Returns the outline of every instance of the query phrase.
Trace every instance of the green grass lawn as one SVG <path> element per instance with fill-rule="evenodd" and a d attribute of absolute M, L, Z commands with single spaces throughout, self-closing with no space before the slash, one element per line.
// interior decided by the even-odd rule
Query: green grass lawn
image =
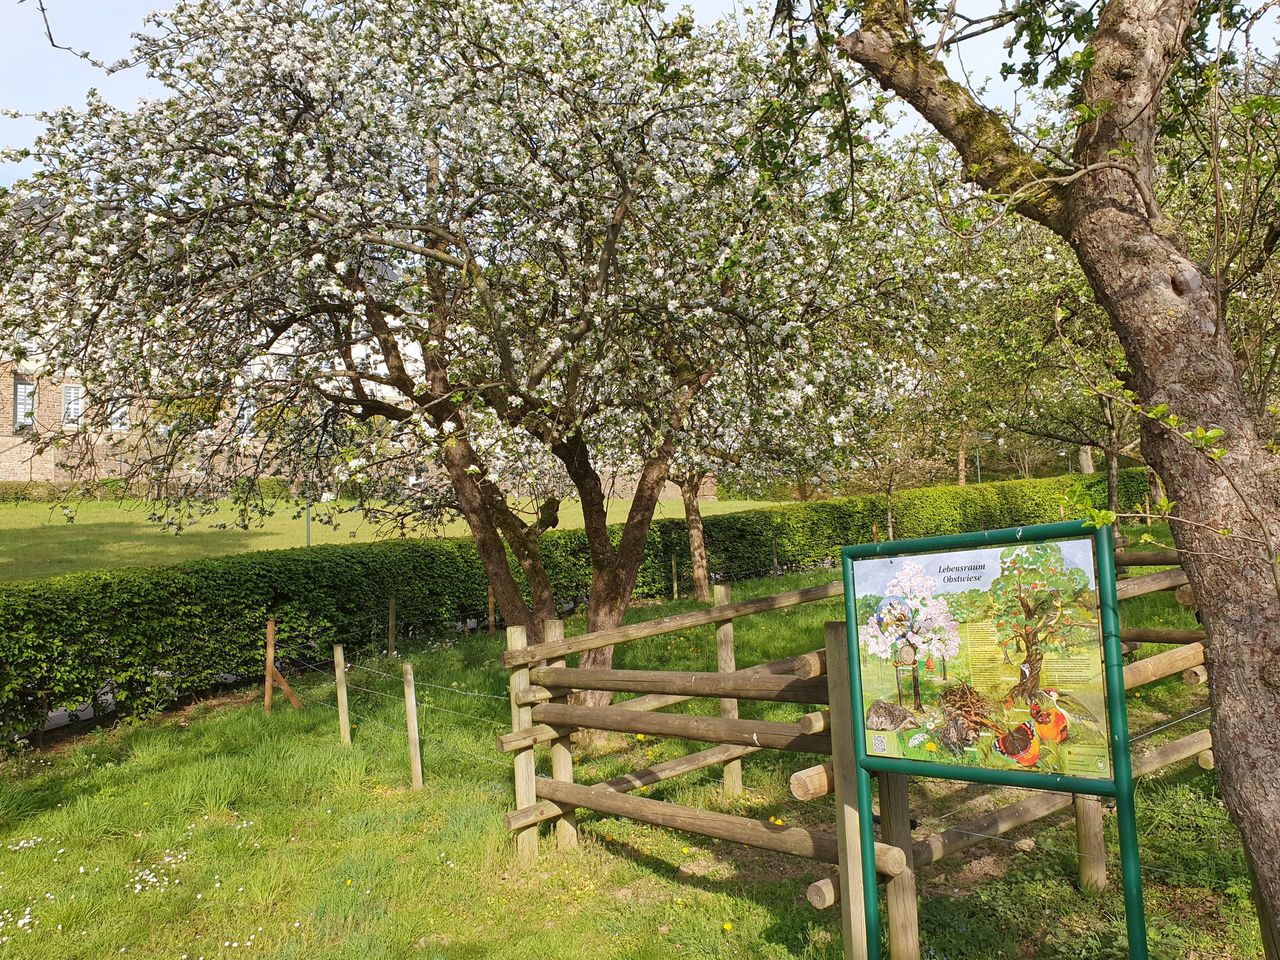
<path fill-rule="evenodd" d="M 409 653 L 422 688 L 421 717 L 426 787 L 410 791 L 399 676 L 394 664 L 377 657 L 359 658 L 351 676 L 355 746 L 344 750 L 338 741 L 333 683 L 318 672 L 296 667 L 288 671 L 307 704 L 297 714 L 279 697 L 274 715 L 264 717 L 256 689 L 209 701 L 160 718 L 92 733 L 6 768 L 0 784 L 0 958 L 286 958 L 300 960 L 407 958 L 783 958 L 834 960 L 840 956 L 837 912 L 816 912 L 803 899 L 806 884 L 830 871 L 822 865 L 582 812 L 580 850 L 561 854 L 545 838 L 537 867 L 519 870 L 500 817 L 513 803 L 510 761 L 494 750 L 494 737 L 510 727 L 504 672 L 495 665 L 501 640 L 477 634 Z M 1074 888 L 1074 821 L 1063 815 L 920 871 L 924 956 L 939 958 L 1121 958 L 1124 925 L 1115 863 L 1107 892 L 1087 896 Z M 1137 797 L 1153 958 L 1261 956 L 1243 856 L 1213 775 L 1188 762 L 1138 783 Z M 787 792 L 788 774 L 819 759 L 767 752 L 745 759 L 746 796 L 726 799 L 714 769 L 647 789 L 643 795 L 802 824 L 831 825 L 830 800 L 799 804 Z M 820 647 L 822 621 L 841 617 L 836 599 L 737 622 L 740 666 Z M 714 670 L 714 638 L 708 628 L 636 642 L 618 651 L 620 666 Z M 993 803 L 984 791 L 960 784 L 916 780 L 911 803 L 923 829 L 952 827 Z M 613 751 L 578 763 L 577 781 L 592 782 L 690 750 L 687 742 L 618 736 Z M 1204 705 L 1205 693 L 1174 678 L 1138 691 L 1130 700 L 1134 733 L 1159 726 Z M 1167 594 L 1125 604 L 1125 625 L 1195 625 Z M 735 598 L 763 595 L 832 578 L 822 573 L 735 584 Z M 743 715 L 790 720 L 804 707 L 743 702 Z M 636 608 L 634 620 L 692 608 L 688 602 Z M 1193 731 L 1201 717 L 1147 738 L 1152 744 Z M 1116 850 L 1113 818 L 1107 817 L 1110 851 Z"/>
<path fill-rule="evenodd" d="M 203 557 L 306 545 L 306 522 L 294 506 L 282 505 L 260 525 L 241 530 L 233 526 L 234 512 L 227 507 L 176 535 L 148 518 L 152 508 L 141 501 L 81 501 L 64 507 L 42 503 L 0 503 L 0 581 L 41 578 L 91 569 L 166 564 Z M 389 532 L 355 514 L 337 516 L 336 526 L 318 522 L 322 507 L 316 506 L 311 527 L 312 544 L 375 540 Z M 775 505 L 764 501 L 704 501 L 703 512 L 709 515 Z M 579 504 L 566 502 L 561 515 L 562 528 L 579 528 L 583 521 Z M 683 518 L 683 503 L 676 499 L 659 501 L 656 517 Z M 469 536 L 466 522 L 459 519 L 427 534 Z M 611 523 L 624 520 L 631 501 L 612 500 L 609 509 Z"/>

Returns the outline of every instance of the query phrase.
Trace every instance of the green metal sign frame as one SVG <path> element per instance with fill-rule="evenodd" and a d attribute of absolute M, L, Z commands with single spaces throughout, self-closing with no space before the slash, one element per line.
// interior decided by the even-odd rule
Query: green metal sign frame
<path fill-rule="evenodd" d="M 863 884 L 868 950 L 871 960 L 881 958 L 881 929 L 878 878 L 875 868 L 871 772 L 893 773 L 1114 798 L 1116 806 L 1130 960 L 1148 960 L 1125 697 L 1112 531 L 1109 526 L 1094 528 L 1084 522 L 1063 522 L 1032 526 L 844 547 L 842 553 L 846 620 L 853 712 L 852 723 L 858 796 Z M 919 760 L 868 755 L 856 609 L 853 566 L 855 560 L 1031 543 L 1085 537 L 1093 539 L 1101 623 L 1112 779 L 1102 779 L 1027 771 L 966 767 Z"/>

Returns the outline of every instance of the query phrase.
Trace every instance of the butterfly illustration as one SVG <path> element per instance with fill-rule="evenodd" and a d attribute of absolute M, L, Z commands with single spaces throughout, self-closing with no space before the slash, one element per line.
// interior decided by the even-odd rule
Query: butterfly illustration
<path fill-rule="evenodd" d="M 1024 721 L 996 738 L 994 746 L 998 753 L 1022 766 L 1030 767 L 1036 765 L 1040 756 L 1040 740 L 1037 734 L 1035 725 L 1030 721 Z"/>

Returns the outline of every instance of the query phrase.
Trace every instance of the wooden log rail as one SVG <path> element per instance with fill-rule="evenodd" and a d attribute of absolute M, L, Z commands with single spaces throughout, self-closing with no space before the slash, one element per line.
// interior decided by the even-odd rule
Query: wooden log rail
<path fill-rule="evenodd" d="M 619 732 L 672 737 L 683 739 L 830 755 L 831 737 L 806 733 L 801 724 L 629 711 L 614 707 L 589 707 L 549 703 L 532 707 L 532 719 L 538 723 L 531 728 L 498 737 L 499 749 L 503 752 L 518 751 L 563 736 L 566 728 L 585 727 Z"/>
<path fill-rule="evenodd" d="M 930 837 L 915 841 L 912 845 L 912 859 L 915 867 L 935 863 L 946 857 L 1050 816 L 1072 806 L 1074 795 L 1055 792 L 1039 792 Z M 1148 775 L 1179 761 L 1203 756 L 1212 746 L 1209 730 L 1201 730 L 1138 755 L 1133 758 L 1133 773 L 1135 777 Z M 838 888 L 829 877 L 812 883 L 805 895 L 810 903 L 818 909 L 825 909 L 839 903 Z"/>
<path fill-rule="evenodd" d="M 612 629 L 583 634 L 566 640 L 540 644 L 521 649 L 505 651 L 502 657 L 503 666 L 511 668 L 668 633 L 716 623 L 831 598 L 843 596 L 843 581 L 835 581 L 830 583 L 752 600 L 735 602 Z"/>
<path fill-rule="evenodd" d="M 557 687 L 637 693 L 674 694 L 690 697 L 730 697 L 739 699 L 806 703 L 827 703 L 827 687 L 825 678 L 804 679 L 783 675 L 632 670 L 557 668 L 544 667 L 531 670 L 531 682 L 551 688 Z"/>
<path fill-rule="evenodd" d="M 787 826 L 623 794 L 607 789 L 538 778 L 536 782 L 538 795 L 566 807 L 585 808 L 646 823 L 834 864 L 838 862 L 837 840 L 834 834 L 797 826 Z M 900 848 L 877 842 L 875 852 L 877 872 L 889 878 L 907 871 L 906 856 Z"/>

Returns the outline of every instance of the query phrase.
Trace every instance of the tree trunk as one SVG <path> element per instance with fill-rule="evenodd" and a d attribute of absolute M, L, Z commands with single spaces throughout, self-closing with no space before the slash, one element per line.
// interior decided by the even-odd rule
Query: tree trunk
<path fill-rule="evenodd" d="M 1078 458 L 1079 469 L 1082 474 L 1092 474 L 1096 472 L 1094 463 L 1093 452 L 1093 447 L 1083 445 L 1079 447 Z"/>
<path fill-rule="evenodd" d="M 584 438 L 576 436 L 553 446 L 553 451 L 564 464 L 579 494 L 583 511 L 584 527 L 592 564 L 592 580 L 587 609 L 588 632 L 612 629 L 623 621 L 644 556 L 647 537 L 657 503 L 668 479 L 669 461 L 673 448 L 668 441 L 643 466 L 619 542 L 615 547 L 608 528 L 607 502 L 599 475 L 590 462 L 589 451 Z M 612 666 L 614 648 L 610 646 L 582 653 L 578 664 L 584 668 L 608 669 Z M 608 691 L 582 691 L 574 695 L 573 702 L 589 706 L 604 706 L 612 702 L 613 694 Z M 580 733 L 579 742 L 590 745 L 603 741 L 604 731 L 591 730 Z"/>
<path fill-rule="evenodd" d="M 1107 475 L 1108 509 L 1113 513 L 1119 514 L 1119 456 L 1115 449 L 1108 447 L 1105 452 Z"/>
<path fill-rule="evenodd" d="M 704 529 L 698 496 L 705 478 L 705 473 L 693 471 L 678 479 L 683 501 L 691 553 L 694 594 L 696 600 L 701 603 L 708 603 L 712 600 L 708 569 L 708 560 L 705 543 Z"/>
<path fill-rule="evenodd" d="M 887 540 L 894 541 L 894 521 L 893 498 L 893 480 L 889 478 L 886 488 L 886 514 Z"/>
<path fill-rule="evenodd" d="M 957 484 L 962 486 L 967 484 L 967 450 L 962 443 L 957 450 Z"/>
<path fill-rule="evenodd" d="M 1256 866 L 1260 893 L 1273 917 L 1280 908 L 1280 770 L 1271 738 L 1259 733 L 1260 718 L 1280 717 L 1280 571 L 1276 564 L 1276 545 L 1280 540 L 1280 462 L 1266 450 L 1243 393 L 1213 277 L 1187 256 L 1148 198 L 1154 159 L 1155 123 L 1160 91 L 1171 65 L 1177 61 L 1193 7 L 1193 0 L 1138 0 L 1104 6 L 1091 48 L 1096 56 L 1082 89 L 1085 104 L 1104 104 L 1098 120 L 1081 131 L 1074 160 L 1083 167 L 1105 164 L 1122 144 L 1132 144 L 1136 174 L 1104 166 L 1077 180 L 1070 192 L 1066 234 L 1099 300 L 1109 313 L 1132 372 L 1128 385 L 1146 410 L 1164 405 L 1181 419 L 1174 427 L 1163 418 L 1142 418 L 1141 446 L 1146 460 L 1159 474 L 1177 505 L 1172 530 L 1206 628 L 1215 759 L 1228 809 Z M 1213 459 L 1182 435 L 1197 427 L 1222 429 L 1221 455 Z"/>
<path fill-rule="evenodd" d="M 530 644 L 541 641 L 543 621 L 557 616 L 554 592 L 541 557 L 536 530 L 528 528 L 509 508 L 501 491 L 484 478 L 485 472 L 469 442 L 462 437 L 443 449 L 444 464 L 454 488 L 460 510 L 467 522 L 494 595 L 495 602 L 507 624 L 527 626 Z M 527 602 L 511 569 L 507 551 L 508 544 L 517 559 L 529 588 L 531 600 Z"/>

